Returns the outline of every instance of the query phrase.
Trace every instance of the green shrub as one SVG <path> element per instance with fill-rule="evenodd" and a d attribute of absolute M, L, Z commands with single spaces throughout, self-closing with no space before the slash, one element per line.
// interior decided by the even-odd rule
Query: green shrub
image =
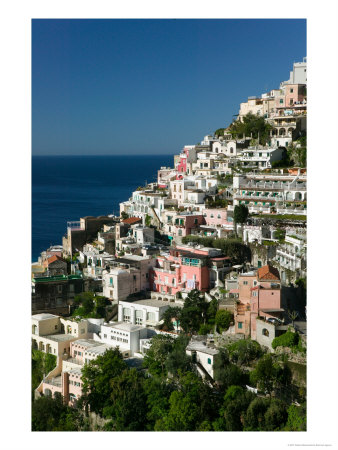
<path fill-rule="evenodd" d="M 292 348 L 298 345 L 299 339 L 299 335 L 298 333 L 294 333 L 289 330 L 288 331 L 280 336 L 273 339 L 272 344 L 271 344 L 273 349 L 275 349 L 280 346 L 283 347 L 287 347 Z"/>

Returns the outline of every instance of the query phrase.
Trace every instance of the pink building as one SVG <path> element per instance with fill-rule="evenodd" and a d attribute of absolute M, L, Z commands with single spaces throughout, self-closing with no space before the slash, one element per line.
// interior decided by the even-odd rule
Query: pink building
<path fill-rule="evenodd" d="M 288 107 L 292 107 L 296 104 L 301 103 L 305 100 L 306 86 L 303 84 L 291 84 L 285 86 L 285 106 Z"/>
<path fill-rule="evenodd" d="M 202 214 L 172 213 L 166 215 L 167 219 L 165 225 L 165 230 L 169 235 L 174 237 L 177 236 L 186 236 L 192 234 L 192 230 L 199 228 L 199 226 L 205 224 L 205 220 Z"/>
<path fill-rule="evenodd" d="M 253 272 L 239 275 L 239 280 L 238 284 L 239 292 L 239 302 L 235 309 L 235 329 L 236 333 L 241 333 L 251 337 L 252 339 L 256 339 L 256 320 L 257 316 L 266 318 L 271 317 L 277 317 L 284 311 L 281 307 L 281 286 L 279 273 L 277 269 L 271 266 L 266 265 Z"/>
<path fill-rule="evenodd" d="M 214 226 L 233 227 L 233 222 L 232 217 L 228 218 L 228 212 L 226 208 L 218 208 L 220 209 L 214 208 L 216 209 L 206 209 L 203 211 L 203 215 L 205 219 L 206 225 L 210 226 Z"/>
<path fill-rule="evenodd" d="M 169 258 L 159 257 L 157 260 L 157 266 L 150 271 L 150 279 L 153 286 L 153 290 L 165 294 L 175 295 L 176 293 L 181 291 L 188 292 L 194 289 L 198 289 L 201 291 L 207 291 L 209 288 L 209 270 L 207 264 L 207 257 L 204 255 L 200 255 L 193 251 L 189 252 L 177 249 L 171 249 Z"/>

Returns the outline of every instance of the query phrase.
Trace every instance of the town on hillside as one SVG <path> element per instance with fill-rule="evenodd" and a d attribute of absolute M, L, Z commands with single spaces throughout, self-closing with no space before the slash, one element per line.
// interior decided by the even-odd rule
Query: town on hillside
<path fill-rule="evenodd" d="M 307 194 L 306 141 L 307 88 L 306 58 L 294 63 L 288 79 L 272 90 L 250 98 L 241 104 L 233 122 L 204 137 L 199 143 L 186 145 L 174 158 L 173 167 L 159 167 L 156 181 L 137 188 L 126 201 L 120 202 L 120 216 L 81 217 L 78 222 L 68 222 L 61 244 L 46 249 L 32 265 L 32 367 L 33 429 L 59 430 L 178 431 L 306 430 L 306 354 Z"/>

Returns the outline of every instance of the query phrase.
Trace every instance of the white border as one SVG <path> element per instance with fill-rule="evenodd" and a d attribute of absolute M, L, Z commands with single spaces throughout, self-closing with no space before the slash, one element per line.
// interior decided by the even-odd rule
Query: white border
<path fill-rule="evenodd" d="M 336 144 L 337 112 L 337 7 L 334 1 L 322 1 L 313 7 L 306 1 L 285 1 L 279 4 L 270 1 L 240 2 L 209 1 L 204 3 L 188 2 L 128 1 L 123 5 L 107 1 L 38 1 L 30 0 L 1 3 L 1 30 L 2 55 L 1 84 L 3 97 L 1 112 L 3 134 L 2 157 L 2 271 L 2 325 L 3 349 L 1 372 L 2 401 L 2 449 L 59 449 L 62 445 L 69 448 L 91 449 L 106 444 L 110 446 L 118 444 L 127 447 L 172 449 L 189 445 L 197 449 L 216 447 L 234 449 L 254 448 L 265 449 L 285 449 L 290 443 L 294 446 L 330 444 L 337 449 L 336 429 L 337 379 L 336 325 L 337 297 L 335 286 L 337 265 L 337 215 L 336 211 L 337 179 L 337 153 Z M 308 433 L 171 433 L 167 436 L 162 433 L 55 433 L 30 433 L 30 338 L 30 324 L 28 319 L 30 315 L 30 148 L 30 103 L 30 31 L 32 18 L 156 18 L 308 18 L 308 61 L 310 109 L 309 118 L 309 170 L 310 174 L 309 203 L 309 253 L 310 263 L 308 281 L 309 292 L 308 313 L 309 324 Z"/>

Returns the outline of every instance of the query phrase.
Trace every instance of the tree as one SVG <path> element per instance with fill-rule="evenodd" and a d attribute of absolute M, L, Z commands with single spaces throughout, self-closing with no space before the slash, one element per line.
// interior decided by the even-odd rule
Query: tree
<path fill-rule="evenodd" d="M 123 212 L 122 210 L 121 215 L 122 220 L 124 220 L 128 218 L 129 216 L 124 210 Z"/>
<path fill-rule="evenodd" d="M 254 370 L 250 374 L 250 379 L 251 383 L 258 387 L 261 390 L 270 394 L 273 388 L 273 382 L 274 372 L 273 359 L 271 355 L 267 354 L 260 359 L 257 364 Z"/>
<path fill-rule="evenodd" d="M 267 399 L 258 397 L 252 401 L 247 409 L 246 413 L 244 416 L 244 431 L 264 431 L 265 427 L 265 414 L 271 402 Z"/>
<path fill-rule="evenodd" d="M 245 205 L 241 204 L 240 205 L 236 205 L 234 209 L 234 221 L 235 233 L 236 231 L 236 224 L 239 223 L 241 224 L 245 223 L 247 219 L 249 214 L 249 210 L 248 209 Z"/>
<path fill-rule="evenodd" d="M 172 319 L 176 319 L 176 321 L 179 321 L 180 318 L 181 308 L 177 307 L 169 307 L 164 313 L 162 317 L 162 321 L 163 320 L 167 330 L 170 331 L 174 330 L 174 325 L 173 327 Z"/>
<path fill-rule="evenodd" d="M 154 376 L 144 379 L 143 383 L 143 387 L 147 397 L 147 428 L 149 431 L 153 431 L 155 426 L 156 422 L 162 419 L 169 409 L 169 398 L 174 388 L 173 384 L 169 382 L 162 378 Z"/>
<path fill-rule="evenodd" d="M 288 416 L 286 425 L 284 429 L 286 431 L 306 431 L 307 427 L 306 426 L 306 405 L 304 404 L 300 406 L 292 405 L 290 405 L 287 411 Z"/>
<path fill-rule="evenodd" d="M 157 424 L 156 431 L 164 430 L 165 431 L 193 431 L 196 429 L 196 425 L 200 417 L 199 414 L 199 410 L 198 406 L 190 397 L 179 391 L 174 391 L 171 395 L 169 400 L 170 408 L 168 414 L 164 416 L 163 421 Z"/>
<path fill-rule="evenodd" d="M 227 431 L 241 431 L 243 428 L 243 417 L 250 403 L 256 396 L 252 393 L 247 391 L 239 386 L 233 385 L 229 386 L 224 397 L 224 402 L 222 407 L 220 410 L 220 415 L 222 419 L 223 425 L 223 429 Z"/>
<path fill-rule="evenodd" d="M 259 143 L 264 145 L 268 142 L 270 130 L 272 129 L 271 125 L 265 121 L 264 117 L 260 116 L 250 113 L 246 114 L 248 115 L 243 116 L 242 121 L 237 120 L 230 125 L 229 130 L 233 138 L 236 138 L 240 136 L 245 134 L 246 137 L 252 136 L 253 139 L 259 139 Z"/>
<path fill-rule="evenodd" d="M 294 322 L 298 316 L 299 315 L 298 311 L 294 311 L 294 310 L 292 311 L 288 310 L 287 312 L 288 316 L 292 322 L 292 326 L 294 327 Z"/>
<path fill-rule="evenodd" d="M 288 330 L 287 332 L 273 339 L 272 344 L 271 344 L 273 349 L 275 349 L 280 346 L 283 347 L 287 347 L 291 348 L 297 345 L 299 341 L 299 334 Z"/>
<path fill-rule="evenodd" d="M 168 354 L 167 359 L 165 364 L 168 372 L 176 378 L 180 373 L 184 373 L 192 370 L 191 357 L 186 354 L 186 348 L 189 342 L 189 338 L 185 335 L 181 335 L 175 339 L 172 348 L 171 352 Z"/>
<path fill-rule="evenodd" d="M 113 348 L 107 350 L 104 354 L 91 361 L 82 368 L 82 380 L 83 384 L 82 389 L 83 394 L 80 400 L 79 399 L 80 406 L 90 407 L 91 411 L 101 414 L 104 408 L 110 405 L 110 399 L 112 391 L 111 380 L 115 377 L 120 375 L 127 367 L 118 348 Z"/>
<path fill-rule="evenodd" d="M 270 431 L 281 430 L 284 426 L 287 419 L 287 415 L 286 406 L 281 400 L 277 399 L 272 399 L 270 404 L 264 415 L 265 429 L 266 431 Z"/>
<path fill-rule="evenodd" d="M 214 372 L 214 378 L 218 385 L 225 391 L 229 386 L 234 385 L 241 385 L 243 378 L 243 374 L 239 367 L 230 363 L 229 360 L 229 356 L 228 352 L 226 348 L 220 348 L 219 353 L 215 356 L 213 368 Z"/>
<path fill-rule="evenodd" d="M 251 251 L 249 247 L 245 245 L 238 239 L 233 239 L 229 238 L 227 239 L 221 238 L 217 238 L 219 239 L 214 239 L 212 247 L 221 249 L 223 254 L 229 256 L 234 264 L 241 264 L 246 261 L 251 261 Z"/>
<path fill-rule="evenodd" d="M 216 324 L 220 332 L 221 332 L 228 329 L 232 320 L 233 320 L 233 316 L 229 311 L 225 310 L 218 310 L 216 314 L 215 321 Z"/>
<path fill-rule="evenodd" d="M 183 329 L 185 333 L 197 332 L 202 324 L 206 323 L 207 315 L 208 304 L 205 300 L 203 295 L 197 289 L 193 289 L 188 295 L 185 300 L 183 308 L 181 309 L 180 318 L 180 324 Z"/>
<path fill-rule="evenodd" d="M 262 391 L 269 394 L 271 397 L 271 393 L 274 389 L 281 390 L 290 385 L 291 379 L 291 371 L 285 363 L 280 364 L 279 362 L 275 362 L 271 354 L 267 354 L 262 357 L 258 362 L 254 370 L 250 374 L 250 382 L 256 386 Z"/>
<path fill-rule="evenodd" d="M 205 427 L 207 422 L 211 423 L 216 418 L 214 413 L 217 413 L 217 399 L 211 387 L 207 384 L 197 375 L 191 372 L 181 373 L 178 382 L 178 390 L 175 390 L 170 396 L 169 402 L 170 406 L 169 410 L 162 420 L 158 421 L 155 426 L 155 430 L 178 431 L 193 431 Z"/>
<path fill-rule="evenodd" d="M 284 242 L 286 231 L 282 229 L 278 228 L 277 228 L 274 233 L 274 238 L 277 239 L 278 239 L 279 243 L 280 243 Z"/>
<path fill-rule="evenodd" d="M 166 375 L 166 368 L 165 364 L 168 356 L 172 349 L 174 344 L 174 340 L 171 336 L 161 335 L 157 335 L 152 338 L 151 343 L 151 347 L 147 352 L 144 358 L 143 364 L 145 368 L 147 368 L 152 375 Z"/>
<path fill-rule="evenodd" d="M 224 134 L 225 128 L 220 128 L 218 129 L 214 132 L 214 133 L 215 136 L 220 137 L 218 136 L 223 136 Z"/>
<path fill-rule="evenodd" d="M 231 362 L 236 363 L 240 365 L 248 365 L 252 361 L 259 358 L 263 353 L 262 349 L 260 345 L 257 341 L 253 341 L 250 339 L 246 339 L 244 340 L 240 340 L 229 345 L 228 348 L 230 360 Z"/>
<path fill-rule="evenodd" d="M 34 401 L 32 404 L 32 431 L 54 431 L 58 427 L 61 417 L 67 410 L 67 406 L 64 405 L 63 401 L 61 396 L 56 396 L 56 399 L 49 396 L 42 396 Z"/>
<path fill-rule="evenodd" d="M 124 431 L 141 431 L 145 430 L 146 426 L 145 418 L 147 414 L 147 398 L 143 386 L 143 376 L 135 369 L 125 369 L 121 374 L 110 380 L 110 387 L 111 391 L 108 403 L 103 410 L 104 417 L 113 419 L 105 426 L 105 430 Z"/>

